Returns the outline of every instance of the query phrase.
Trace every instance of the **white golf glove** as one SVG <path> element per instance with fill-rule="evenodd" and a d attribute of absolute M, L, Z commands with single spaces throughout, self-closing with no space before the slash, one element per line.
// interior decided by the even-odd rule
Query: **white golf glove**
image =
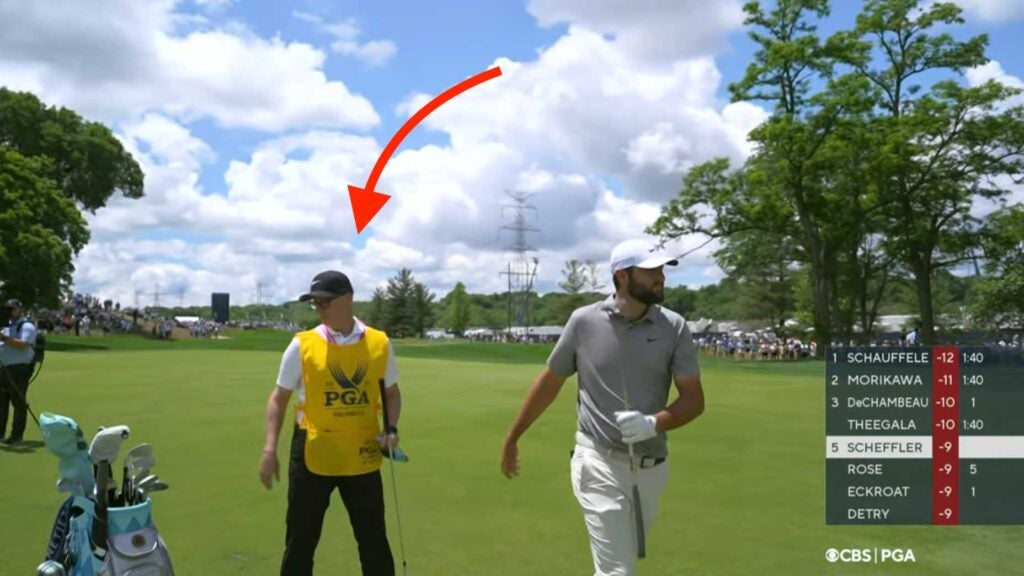
<path fill-rule="evenodd" d="M 615 413 L 616 421 L 622 433 L 622 441 L 628 444 L 634 444 L 657 436 L 656 425 L 656 418 L 652 415 L 646 415 L 637 411 L 619 411 Z"/>

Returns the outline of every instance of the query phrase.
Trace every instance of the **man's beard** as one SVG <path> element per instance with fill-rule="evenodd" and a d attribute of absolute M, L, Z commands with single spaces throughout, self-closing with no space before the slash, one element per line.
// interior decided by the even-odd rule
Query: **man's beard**
<path fill-rule="evenodd" d="M 627 291 L 630 297 L 646 305 L 660 304 L 664 299 L 664 291 L 658 292 L 652 287 L 650 288 L 645 288 L 632 283 L 627 287 Z"/>

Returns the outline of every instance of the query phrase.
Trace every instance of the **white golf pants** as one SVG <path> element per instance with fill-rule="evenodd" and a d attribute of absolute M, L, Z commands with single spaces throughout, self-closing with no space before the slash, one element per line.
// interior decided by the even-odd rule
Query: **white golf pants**
<path fill-rule="evenodd" d="M 600 448 L 588 437 L 577 431 L 575 449 L 571 463 L 571 479 L 575 495 L 582 508 L 590 539 L 595 572 L 593 576 L 633 576 L 635 567 L 637 550 L 632 490 L 634 480 L 627 453 Z M 669 472 L 668 460 L 658 465 L 635 471 L 639 489 L 645 534 L 649 532 L 656 518 L 660 497 L 667 484 Z"/>

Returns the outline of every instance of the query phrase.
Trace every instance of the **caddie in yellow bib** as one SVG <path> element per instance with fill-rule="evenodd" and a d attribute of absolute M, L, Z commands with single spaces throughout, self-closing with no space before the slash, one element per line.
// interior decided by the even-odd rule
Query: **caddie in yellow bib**
<path fill-rule="evenodd" d="M 310 472 L 324 476 L 353 476 L 379 470 L 382 459 L 377 437 L 381 432 L 378 419 L 381 401 L 379 381 L 384 378 L 388 359 L 388 338 L 382 331 L 368 327 L 358 343 L 344 346 L 333 343 L 318 332 L 321 328 L 298 333 L 305 401 L 296 406 L 298 426 L 307 432 L 305 444 L 305 463 Z"/>

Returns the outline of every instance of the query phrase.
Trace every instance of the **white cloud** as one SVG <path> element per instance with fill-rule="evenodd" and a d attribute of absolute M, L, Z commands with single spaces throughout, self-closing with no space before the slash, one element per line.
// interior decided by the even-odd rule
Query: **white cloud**
<path fill-rule="evenodd" d="M 90 219 L 96 238 L 80 258 L 76 283 L 131 295 L 137 287 L 181 285 L 187 277 L 186 300 L 208 301 L 210 291 L 232 290 L 234 301 L 250 302 L 260 281 L 266 299 L 280 301 L 300 295 L 315 272 L 338 267 L 350 274 L 361 299 L 404 266 L 442 295 L 459 280 L 477 292 L 504 292 L 512 233 L 503 227 L 511 222 L 507 190 L 530 192 L 529 224 L 540 230 L 527 236 L 539 261 L 537 287 L 542 291 L 555 289 L 563 262 L 570 258 L 595 260 L 606 277 L 608 253 L 618 241 L 639 235 L 657 216 L 661 205 L 676 195 L 685 168 L 721 155 L 740 161 L 751 152 L 745 135 L 766 117 L 766 111 L 748 103 L 726 104 L 716 97 L 723 79 L 711 57 L 678 56 L 710 49 L 681 46 L 657 55 L 629 39 L 634 21 L 611 37 L 574 22 L 566 34 L 529 61 L 496 60 L 504 74 L 459 96 L 430 115 L 418 130 L 432 130 L 447 137 L 446 143 L 400 149 L 385 169 L 377 189 L 393 197 L 360 238 L 355 235 L 346 184 L 363 184 L 383 145 L 375 139 L 336 131 L 307 130 L 253 144 L 244 157 L 228 158 L 221 188 L 204 190 L 199 177 L 215 154 L 186 124 L 199 114 L 187 106 L 152 113 L 124 126 L 120 136 L 145 166 L 147 197 L 139 202 L 116 199 Z M 309 58 L 305 71 L 320 71 L 324 55 L 308 45 L 261 39 L 243 31 L 214 30 L 164 38 L 183 63 L 199 59 L 201 43 L 223 42 L 241 52 L 258 45 L 283 58 Z M 670 282 L 693 285 L 713 281 L 712 245 L 692 252 L 678 269 L 668 271 Z M 224 104 L 227 87 L 214 78 L 232 59 L 224 56 L 199 68 L 193 81 L 210 98 Z M 414 92 L 394 109 L 399 117 L 409 116 L 432 97 Z M 331 25 L 334 38 L 356 42 L 360 31 L 350 21 Z M 223 125 L 238 121 L 231 110 L 210 104 L 203 108 Z M 680 253 L 697 248 L 702 238 L 685 238 L 674 248 Z M 243 92 L 250 97 L 264 81 L 258 71 Z M 186 239 L 184 246 L 154 235 L 153 228 Z M 319 17 L 297 13 L 295 17 L 320 26 Z M 151 239 L 128 244 L 128 235 Z M 270 117 L 251 121 L 270 124 Z M 284 104 L 263 105 L 268 111 Z"/>
<path fill-rule="evenodd" d="M 176 11 L 174 1 L 158 2 L 118 2 L 116 9 L 98 10 L 89 2 L 65 2 L 57 10 L 45 3 L 0 3 L 0 74 L 9 88 L 34 92 L 49 103 L 70 106 L 88 117 L 113 122 L 134 120 L 142 111 L 157 111 L 187 121 L 210 117 L 222 126 L 274 131 L 317 126 L 368 129 L 380 121 L 369 100 L 351 92 L 342 81 L 328 79 L 322 70 L 326 54 L 307 44 L 259 37 L 237 25 L 179 32 L 182 22 L 195 23 L 196 19 Z"/>
<path fill-rule="evenodd" d="M 612 36 L 623 53 L 638 59 L 673 62 L 679 59 L 713 53 L 723 46 L 726 34 L 742 26 L 743 15 L 740 3 L 735 0 L 709 2 L 702 0 L 658 0 L 638 2 L 623 2 L 616 0 L 529 0 L 528 9 L 543 26 L 565 23 Z"/>
<path fill-rule="evenodd" d="M 360 43 L 358 39 L 362 32 L 353 19 L 342 22 L 327 23 L 318 15 L 297 11 L 292 14 L 298 19 L 315 25 L 321 30 L 333 36 L 334 40 L 330 45 L 332 50 L 337 53 L 357 58 L 372 67 L 382 66 L 397 53 L 397 47 L 395 43 L 389 40 L 376 40 Z"/>
<path fill-rule="evenodd" d="M 970 86 L 978 86 L 992 80 L 1013 88 L 1024 90 L 1024 81 L 1020 78 L 1007 73 L 1000 62 L 993 60 L 982 66 L 967 70 L 966 75 Z M 1005 198 L 1005 203 L 1010 205 L 1024 203 L 1024 185 L 1014 183 L 1010 177 L 1004 176 L 995 179 L 993 183 L 1001 188 L 1009 190 L 1009 195 Z M 977 199 L 972 207 L 971 214 L 976 217 L 982 217 L 1002 206 L 1003 202 L 992 202 L 982 199 Z M 1015 96 L 1003 103 L 1003 107 L 1024 106 L 1024 93 Z"/>
<path fill-rule="evenodd" d="M 767 116 L 763 110 L 747 103 L 724 106 L 714 96 L 722 78 L 711 59 L 681 60 L 669 66 L 636 64 L 625 59 L 616 44 L 592 32 L 575 29 L 540 54 L 537 62 L 521 63 L 498 59 L 504 74 L 460 96 L 427 117 L 426 126 L 449 133 L 454 151 L 462 154 L 483 143 L 499 143 L 524 156 L 526 163 L 546 170 L 555 166 L 572 173 L 603 175 L 620 181 L 628 197 L 664 201 L 675 195 L 684 168 L 720 155 L 741 160 L 751 152 L 745 134 Z M 416 94 L 398 112 L 405 115 L 423 103 L 428 97 Z"/>
<path fill-rule="evenodd" d="M 966 70 L 966 76 L 971 86 L 979 86 L 991 80 L 996 81 L 1006 86 L 1020 90 L 1024 90 L 1024 81 L 1020 78 L 1007 73 L 999 61 L 993 60 L 984 65 Z M 1024 93 L 1014 96 L 1003 104 L 1008 107 L 1019 105 L 1024 105 Z"/>
<path fill-rule="evenodd" d="M 957 4 L 966 10 L 969 14 L 978 16 L 982 20 L 990 22 L 1003 22 L 1024 17 L 1024 3 L 1020 0 L 952 0 Z"/>

